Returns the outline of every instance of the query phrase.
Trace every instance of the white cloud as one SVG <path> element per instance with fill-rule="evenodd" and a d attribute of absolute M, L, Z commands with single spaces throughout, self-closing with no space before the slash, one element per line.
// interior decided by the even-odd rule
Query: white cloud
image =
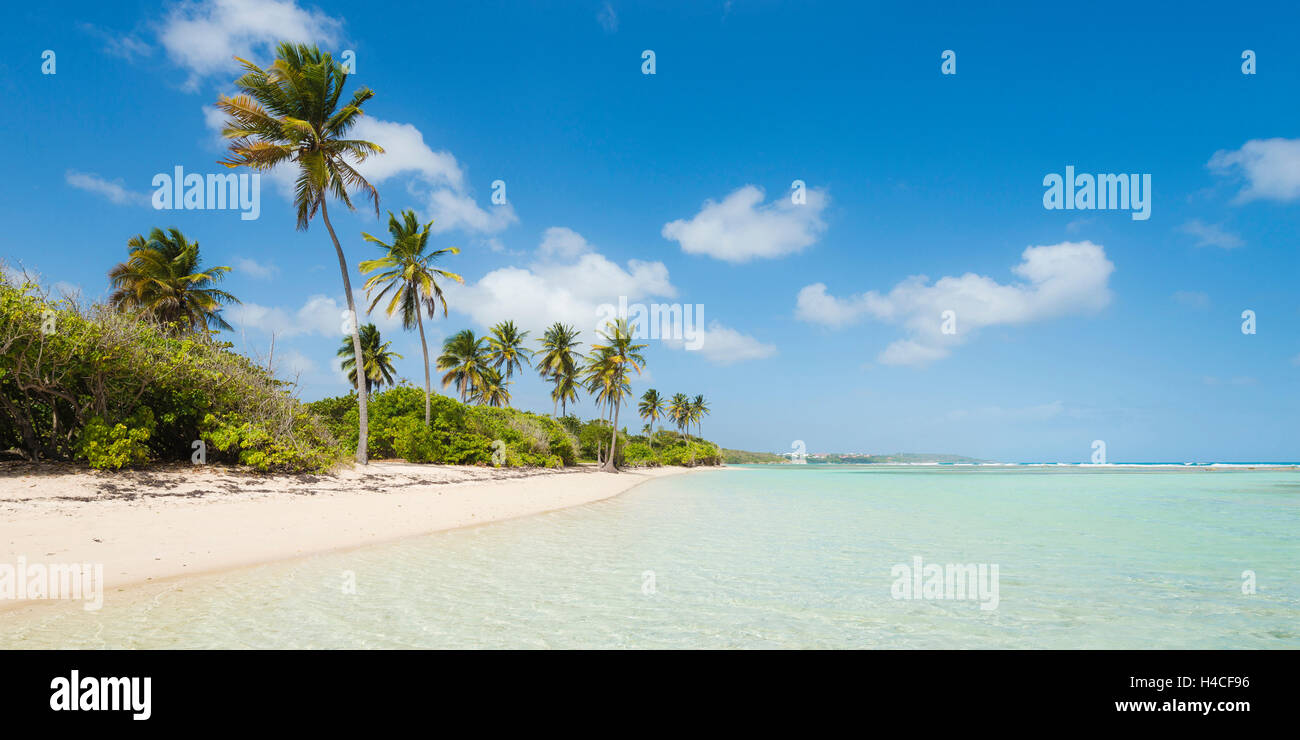
<path fill-rule="evenodd" d="M 122 180 L 108 181 L 96 174 L 79 172 L 69 169 L 65 174 L 65 181 L 73 187 L 100 195 L 117 205 L 148 205 L 151 197 L 145 193 L 132 191 L 127 188 Z"/>
<path fill-rule="evenodd" d="M 235 259 L 235 272 L 259 280 L 268 280 L 275 276 L 279 271 L 278 267 L 272 263 L 268 262 L 264 264 L 252 259 L 240 257 Z"/>
<path fill-rule="evenodd" d="M 455 157 L 445 150 L 435 152 L 425 142 L 422 134 L 415 125 L 386 121 L 363 115 L 353 127 L 348 137 L 376 142 L 385 149 L 385 154 L 369 157 L 355 168 L 373 183 L 379 183 L 401 174 L 413 174 L 432 185 L 444 185 L 459 190 L 464 188 L 464 174 Z"/>
<path fill-rule="evenodd" d="M 196 90 L 201 79 L 211 75 L 234 72 L 237 68 L 234 57 L 250 58 L 269 55 L 275 44 L 284 41 L 332 46 L 338 41 L 342 25 L 341 21 L 319 11 L 300 8 L 294 0 L 214 0 L 205 3 L 183 2 L 175 6 L 165 18 L 159 31 L 160 42 L 171 60 L 190 72 L 185 89 Z"/>
<path fill-rule="evenodd" d="M 1216 152 L 1209 161 L 1208 167 L 1217 174 L 1243 177 L 1247 183 L 1245 188 L 1236 196 L 1235 201 L 1240 203 L 1260 199 L 1289 201 L 1300 198 L 1300 139 L 1273 138 L 1249 140 L 1238 150 Z"/>
<path fill-rule="evenodd" d="M 776 346 L 762 342 L 751 336 L 725 326 L 716 321 L 711 321 L 703 334 L 698 352 L 709 362 L 716 365 L 729 365 L 741 362 L 770 357 L 776 353 Z"/>
<path fill-rule="evenodd" d="M 729 194 L 720 202 L 707 200 L 700 211 L 690 221 L 679 219 L 666 224 L 661 231 L 663 238 L 679 242 L 683 251 L 693 254 L 702 254 L 734 263 L 745 262 L 755 258 L 774 258 L 799 252 L 813 244 L 826 227 L 820 216 L 830 198 L 821 190 L 806 190 L 806 204 L 794 204 L 788 195 L 763 205 L 764 191 L 755 185 L 746 185 Z"/>
<path fill-rule="evenodd" d="M 1240 237 L 1224 230 L 1219 225 L 1202 223 L 1199 219 L 1194 219 L 1182 225 L 1179 230 L 1196 238 L 1196 247 L 1208 246 L 1219 247 L 1225 249 L 1232 249 L 1242 247 L 1244 243 Z"/>
<path fill-rule="evenodd" d="M 925 276 L 912 276 L 900 282 L 887 295 L 873 291 L 841 299 L 829 294 L 824 282 L 806 286 L 798 293 L 796 316 L 802 320 L 834 327 L 850 324 L 864 316 L 903 327 L 910 336 L 890 343 L 876 359 L 884 365 L 924 365 L 947 356 L 953 347 L 960 344 L 983 327 L 1024 324 L 1064 316 L 1098 311 L 1110 303 L 1109 277 L 1114 268 L 1101 246 L 1086 241 L 1027 247 L 1022 254 L 1022 262 L 1011 269 L 1023 281 L 1004 285 L 988 277 L 967 273 L 959 277 L 943 277 L 931 285 Z M 944 334 L 945 311 L 955 313 L 955 333 Z"/>
<path fill-rule="evenodd" d="M 506 267 L 491 271 L 474 284 L 445 286 L 450 308 L 471 317 L 475 322 L 485 327 L 508 319 L 537 334 L 555 321 L 573 325 L 591 339 L 600 314 L 598 307 L 602 304 L 617 304 L 620 295 L 633 302 L 652 297 L 676 297 L 676 289 L 670 282 L 667 268 L 663 263 L 632 260 L 621 266 L 594 250 L 581 235 L 561 226 L 547 229 L 538 250 L 538 259 L 526 267 Z"/>
<path fill-rule="evenodd" d="M 540 255 L 544 257 L 556 257 L 570 259 L 575 258 L 582 254 L 592 251 L 592 247 L 580 234 L 566 227 L 550 227 L 545 232 L 541 243 L 538 249 Z"/>

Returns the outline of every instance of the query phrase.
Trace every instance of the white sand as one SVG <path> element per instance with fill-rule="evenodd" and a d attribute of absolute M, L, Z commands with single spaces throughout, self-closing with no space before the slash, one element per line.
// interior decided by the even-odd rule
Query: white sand
<path fill-rule="evenodd" d="M 262 476 L 216 467 L 182 467 L 156 472 L 95 473 L 72 468 L 7 464 L 0 468 L 0 563 L 16 564 L 20 555 L 29 563 L 102 563 L 105 587 L 229 569 L 527 515 L 606 499 L 654 478 L 689 472 L 687 468 L 661 468 L 604 473 L 587 466 L 557 471 L 418 465 L 382 461 L 324 476 Z M 16 603 L 0 600 L 0 610 Z"/>

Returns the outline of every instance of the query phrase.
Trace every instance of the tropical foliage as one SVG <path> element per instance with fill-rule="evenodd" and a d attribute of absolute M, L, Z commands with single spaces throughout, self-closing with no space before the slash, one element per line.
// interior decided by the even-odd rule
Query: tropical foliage
<path fill-rule="evenodd" d="M 302 471 L 327 469 L 337 461 L 337 443 L 317 417 L 307 411 L 264 369 L 202 333 L 174 333 L 135 312 L 97 305 L 83 307 L 67 299 L 52 300 L 32 282 L 15 285 L 0 281 L 0 450 L 15 448 L 31 461 L 82 459 L 95 467 L 115 469 L 159 461 L 190 461 L 202 451 L 208 461 L 243 463 L 259 470 Z"/>
<path fill-rule="evenodd" d="M 393 359 L 402 359 L 402 355 L 390 350 L 391 342 L 384 342 L 376 326 L 372 323 L 361 327 L 360 336 L 365 377 L 365 386 L 367 391 L 385 385 L 394 385 L 394 370 Z M 357 381 L 356 358 L 353 344 L 350 339 L 344 339 L 342 345 L 336 354 L 342 359 L 341 368 L 346 371 L 349 382 L 355 385 Z"/>
<path fill-rule="evenodd" d="M 180 230 L 153 228 L 147 239 L 141 234 L 128 240 L 128 260 L 112 268 L 108 274 L 112 289 L 108 301 L 112 307 L 132 311 L 169 327 L 173 332 L 185 329 L 202 331 L 232 328 L 220 315 L 222 305 L 238 302 L 233 295 L 214 287 L 232 269 L 226 265 L 202 269 L 198 243 L 189 241 Z"/>

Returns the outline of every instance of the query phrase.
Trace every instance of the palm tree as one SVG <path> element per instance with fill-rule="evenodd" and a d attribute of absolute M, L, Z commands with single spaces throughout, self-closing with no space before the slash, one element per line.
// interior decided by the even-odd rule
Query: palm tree
<path fill-rule="evenodd" d="M 705 397 L 701 394 L 695 396 L 691 403 L 692 417 L 697 426 L 698 435 L 702 440 L 702 417 L 711 413 L 707 405 Z"/>
<path fill-rule="evenodd" d="M 470 400 L 478 404 L 496 407 L 509 406 L 510 396 L 508 389 L 510 381 L 504 377 L 500 371 L 490 367 L 485 367 L 482 372 L 478 383 Z"/>
<path fill-rule="evenodd" d="M 128 240 L 128 260 L 113 267 L 108 274 L 113 290 L 109 297 L 110 306 L 120 309 L 139 310 L 145 315 L 163 324 L 171 323 L 193 330 L 209 331 L 209 325 L 230 331 L 230 325 L 220 316 L 221 304 L 240 303 L 233 295 L 214 287 L 231 269 L 228 265 L 202 269 L 198 242 L 189 242 L 180 230 L 153 228 L 147 240 L 142 234 Z"/>
<path fill-rule="evenodd" d="M 605 401 L 612 409 L 612 426 L 610 453 L 601 469 L 607 472 L 618 472 L 615 462 L 616 456 L 619 412 L 623 398 L 630 394 L 629 368 L 639 374 L 646 363 L 641 352 L 649 345 L 631 343 L 636 325 L 630 325 L 625 317 L 607 323 L 604 330 L 597 332 L 605 344 L 592 346 L 598 357 L 596 366 L 603 381 Z"/>
<path fill-rule="evenodd" d="M 691 403 L 690 410 L 691 420 L 695 423 L 699 438 L 703 441 L 702 432 L 702 417 L 710 413 L 704 396 L 701 394 L 695 396 Z M 692 464 L 695 459 L 694 452 L 694 446 L 692 446 Z"/>
<path fill-rule="evenodd" d="M 565 401 L 570 399 L 576 402 L 577 398 L 576 388 L 578 381 L 577 363 L 586 358 L 574 349 L 579 346 L 579 332 L 572 327 L 556 322 L 546 330 L 541 341 L 541 350 L 536 353 L 542 356 L 536 368 L 542 378 L 551 381 L 555 387 L 551 395 L 557 407 L 565 407 Z"/>
<path fill-rule="evenodd" d="M 678 429 L 679 436 L 689 420 L 691 403 L 687 396 L 681 393 L 676 393 L 672 398 L 668 406 L 668 415 Z"/>
<path fill-rule="evenodd" d="M 526 331 L 520 332 L 513 321 L 503 321 L 492 327 L 491 334 L 487 339 L 489 349 L 486 356 L 495 370 L 504 371 L 504 379 L 510 379 L 516 371 L 522 371 L 521 363 L 531 365 L 531 353 L 524 345 L 524 341 L 530 332 Z"/>
<path fill-rule="evenodd" d="M 268 70 L 236 57 L 245 73 L 234 82 L 242 94 L 232 97 L 220 95 L 216 106 L 228 116 L 221 133 L 231 141 L 228 156 L 220 162 L 231 168 L 242 166 L 265 172 L 287 162 L 296 167 L 295 199 L 298 230 L 306 230 L 312 217 L 319 211 L 335 248 L 343 281 L 354 355 L 362 354 L 354 300 L 345 256 L 329 218 L 327 202 L 332 195 L 354 211 L 349 189 L 356 189 L 372 200 L 378 217 L 379 199 L 377 191 L 347 160 L 357 163 L 384 150 L 372 142 L 345 137 L 362 115 L 362 105 L 375 94 L 366 86 L 356 90 L 344 105 L 339 105 L 348 76 L 343 66 L 314 45 L 278 43 L 275 60 Z M 356 459 L 363 465 L 367 463 L 368 418 L 367 395 L 361 376 L 357 378 L 360 432 Z"/>
<path fill-rule="evenodd" d="M 653 447 L 653 424 L 658 420 L 665 410 L 665 406 L 664 401 L 655 389 L 649 389 L 642 396 L 638 408 L 641 418 L 648 420 L 651 431 L 649 439 L 651 448 Z"/>
<path fill-rule="evenodd" d="M 392 359 L 402 359 L 402 355 L 392 352 L 389 348 L 392 342 L 383 342 L 376 325 L 372 323 L 361 327 L 360 332 L 365 382 L 364 386 L 368 392 L 385 384 L 392 386 L 394 369 Z M 356 369 L 356 357 L 353 345 L 350 340 L 345 338 L 342 345 L 336 354 L 343 359 L 342 368 L 348 372 L 348 380 L 355 385 L 358 381 Z"/>
<path fill-rule="evenodd" d="M 423 352 L 425 387 L 425 424 L 429 426 L 431 418 L 431 389 L 429 357 L 423 323 L 425 311 L 433 319 L 440 303 L 446 318 L 447 304 L 438 277 L 464 283 L 462 276 L 431 266 L 443 255 L 460 253 L 457 246 L 426 252 L 432 221 L 420 227 L 414 210 L 406 209 L 400 221 L 391 212 L 388 228 L 393 240 L 390 245 L 363 231 L 364 239 L 376 244 L 387 252 L 383 258 L 361 262 L 358 267 L 363 274 L 380 271 L 367 280 L 364 286 L 369 298 L 372 291 L 382 287 L 369 306 L 369 312 L 389 293 L 394 293 L 386 308 L 389 317 L 400 309 L 404 329 L 418 328 Z"/>
<path fill-rule="evenodd" d="M 563 367 L 560 372 L 551 378 L 555 386 L 550 395 L 561 411 L 561 415 L 567 415 L 567 402 L 578 402 L 578 388 L 581 381 L 578 368 L 571 364 Z"/>
<path fill-rule="evenodd" d="M 443 353 L 437 360 L 437 368 L 441 371 L 446 371 L 442 378 L 442 384 L 444 388 L 454 383 L 463 403 L 481 386 L 484 371 L 490 369 L 485 358 L 485 338 L 475 336 L 473 330 L 465 329 L 444 340 Z"/>

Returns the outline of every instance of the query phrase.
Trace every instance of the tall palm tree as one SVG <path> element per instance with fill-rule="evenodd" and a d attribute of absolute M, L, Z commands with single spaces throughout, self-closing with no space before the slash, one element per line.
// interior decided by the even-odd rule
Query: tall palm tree
<path fill-rule="evenodd" d="M 691 403 L 692 417 L 696 425 L 698 435 L 702 440 L 702 418 L 710 413 L 710 409 L 707 405 L 705 397 L 701 394 L 695 396 Z"/>
<path fill-rule="evenodd" d="M 333 196 L 354 211 L 349 189 L 355 189 L 373 201 L 377 217 L 380 205 L 377 190 L 352 166 L 384 150 L 370 141 L 347 138 L 347 134 L 363 114 L 361 106 L 375 94 L 367 87 L 358 88 L 340 108 L 340 102 L 348 76 L 341 64 L 315 46 L 282 42 L 276 47 L 276 59 L 267 70 L 249 61 L 236 58 L 246 72 L 233 83 L 242 93 L 233 97 L 219 96 L 216 106 L 228 116 L 221 133 L 231 141 L 227 157 L 220 162 L 229 167 L 247 166 L 257 171 L 268 171 L 287 163 L 296 168 L 295 198 L 298 230 L 305 230 L 318 210 L 333 242 L 343 281 L 354 355 L 362 354 L 354 300 L 345 256 L 329 218 L 327 202 Z M 357 461 L 367 464 L 368 416 L 366 387 L 360 375 L 357 380 L 360 428 Z"/>
<path fill-rule="evenodd" d="M 641 418 L 648 420 L 651 432 L 649 438 L 651 449 L 653 446 L 653 425 L 661 416 L 665 409 L 665 403 L 656 389 L 649 389 L 642 396 L 638 408 Z"/>
<path fill-rule="evenodd" d="M 446 371 L 441 380 L 444 388 L 454 383 L 462 402 L 466 402 L 482 383 L 484 371 L 490 369 L 485 356 L 485 338 L 476 336 L 472 330 L 465 329 L 444 340 L 443 351 L 437 361 L 437 370 Z"/>
<path fill-rule="evenodd" d="M 433 263 L 446 254 L 460 254 L 457 246 L 426 252 L 432 221 L 420 226 L 414 210 L 406 209 L 400 220 L 390 212 L 388 228 L 393 240 L 390 245 L 363 231 L 363 238 L 387 251 L 384 257 L 360 262 L 359 269 L 364 274 L 378 272 L 367 280 L 364 286 L 368 297 L 379 288 L 367 311 L 372 311 L 387 294 L 393 294 L 385 310 L 389 316 L 400 310 L 404 329 L 418 328 L 424 361 L 425 421 L 427 427 L 431 420 L 431 388 L 429 356 L 423 322 L 425 312 L 433 319 L 440 303 L 445 318 L 447 314 L 447 304 L 438 277 L 464 283 L 460 275 L 433 267 Z"/>
<path fill-rule="evenodd" d="M 536 368 L 542 378 L 550 381 L 555 386 L 551 395 L 557 407 L 564 407 L 566 399 L 577 401 L 577 388 L 578 362 L 586 358 L 574 349 L 580 345 L 579 339 L 580 333 L 572 327 L 556 322 L 546 330 L 541 341 L 541 350 L 534 354 L 541 356 Z"/>
<path fill-rule="evenodd" d="M 603 385 L 606 401 L 612 409 L 612 422 L 611 443 L 608 456 L 601 469 L 607 472 L 618 472 L 615 462 L 616 458 L 619 410 L 623 398 L 630 394 L 629 368 L 639 374 L 646 363 L 641 352 L 649 345 L 631 343 L 636 326 L 630 324 L 625 317 L 606 323 L 605 329 L 597 333 L 605 344 L 593 344 L 592 348 L 599 358 L 597 366 L 603 379 Z"/>
<path fill-rule="evenodd" d="M 202 269 L 198 242 L 189 242 L 180 230 L 173 227 L 166 231 L 153 227 L 147 239 L 141 234 L 128 239 L 128 260 L 110 269 L 109 276 L 113 290 L 109 297 L 109 304 L 115 308 L 137 309 L 150 318 L 165 324 L 171 323 L 193 330 L 208 331 L 210 326 L 230 331 L 230 326 L 220 314 L 222 304 L 240 303 L 232 294 L 213 287 L 232 269 L 226 265 Z"/>
<path fill-rule="evenodd" d="M 683 429 L 687 424 L 689 419 L 691 403 L 687 396 L 681 393 L 676 393 L 672 398 L 668 406 L 668 411 L 669 417 L 674 423 L 677 428 L 680 437 Z"/>
<path fill-rule="evenodd" d="M 491 328 L 491 334 L 487 337 L 488 347 L 487 357 L 495 370 L 503 371 L 505 379 L 510 379 L 516 371 L 522 371 L 522 363 L 531 366 L 531 353 L 524 345 L 524 341 L 530 332 L 526 331 L 520 332 L 513 321 L 502 321 Z"/>
<path fill-rule="evenodd" d="M 510 381 L 499 371 L 491 367 L 485 367 L 481 373 L 479 382 L 474 391 L 470 400 L 480 405 L 485 405 L 494 407 L 509 406 L 510 396 L 508 388 Z"/>
<path fill-rule="evenodd" d="M 402 355 L 389 350 L 391 342 L 383 342 L 380 333 L 374 323 L 363 325 L 360 330 L 365 385 L 366 391 L 386 385 L 393 386 L 394 359 L 402 359 Z M 348 380 L 357 385 L 356 356 L 351 341 L 345 338 L 336 355 L 343 358 L 342 368 L 348 372 Z"/>
<path fill-rule="evenodd" d="M 560 371 L 551 378 L 554 385 L 551 396 L 563 415 L 567 415 L 567 402 L 578 402 L 578 391 L 581 381 L 578 367 L 571 364 L 563 367 Z"/>

